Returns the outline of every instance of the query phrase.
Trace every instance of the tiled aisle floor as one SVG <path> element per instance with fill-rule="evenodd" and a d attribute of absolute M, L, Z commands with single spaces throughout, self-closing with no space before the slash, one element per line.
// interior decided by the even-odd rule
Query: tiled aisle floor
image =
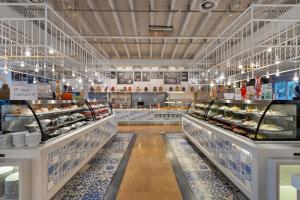
<path fill-rule="evenodd" d="M 176 133 L 166 133 L 166 142 L 170 144 L 169 147 L 170 154 L 175 154 L 176 159 L 181 167 L 184 175 L 196 199 L 207 200 L 242 200 L 246 199 L 244 195 L 211 163 L 206 157 L 191 144 L 184 138 L 182 134 Z"/>
<path fill-rule="evenodd" d="M 113 178 L 129 145 L 130 142 L 133 138 L 134 134 L 130 133 L 124 134 L 118 134 L 100 150 L 85 168 L 85 170 L 81 171 L 72 178 L 54 197 L 53 200 L 99 200 L 103 199 L 111 184 Z"/>
<path fill-rule="evenodd" d="M 119 132 L 129 132 L 133 131 L 137 133 L 136 142 L 133 149 L 117 198 L 119 200 L 175 200 L 182 199 L 181 195 L 172 167 L 171 163 L 167 156 L 167 151 L 161 134 L 159 133 L 162 131 L 177 132 L 181 130 L 181 126 L 123 126 L 119 127 Z"/>

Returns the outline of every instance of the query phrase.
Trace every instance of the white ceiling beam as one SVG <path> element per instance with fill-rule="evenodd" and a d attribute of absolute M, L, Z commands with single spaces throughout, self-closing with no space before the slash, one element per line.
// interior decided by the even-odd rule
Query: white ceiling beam
<path fill-rule="evenodd" d="M 153 12 L 151 12 L 153 9 L 154 11 L 154 0 L 150 0 L 150 21 L 150 25 L 153 25 L 154 21 L 154 16 Z M 152 50 L 153 52 L 152 39 L 150 39 L 150 46 L 149 44 L 150 48 L 150 58 L 154 57 L 153 56 L 153 54 Z"/>
<path fill-rule="evenodd" d="M 122 28 L 118 13 L 114 11 L 113 12 L 112 11 L 113 17 L 117 26 L 117 28 L 119 32 L 120 35 L 124 35 L 123 28 Z M 111 9 L 113 10 L 117 9 L 116 8 L 114 1 L 115 0 L 108 0 L 108 4 L 109 3 Z M 130 58 L 130 53 L 127 45 L 125 44 L 124 43 L 124 47 L 127 54 L 127 57 Z M 124 41 L 126 40 L 122 39 L 123 42 L 126 42 Z"/>
<path fill-rule="evenodd" d="M 135 12 L 130 12 L 131 17 L 133 25 L 134 34 L 137 36 L 138 35 L 137 24 L 136 19 Z M 137 43 L 138 57 L 141 58 L 141 51 L 138 39 L 135 40 Z M 134 10 L 134 4 L 133 0 L 128 0 L 130 8 L 130 10 Z"/>
<path fill-rule="evenodd" d="M 227 39 L 230 37 L 226 37 L 208 36 L 144 36 L 126 35 L 113 35 L 115 36 L 107 35 L 84 35 L 79 37 L 81 38 L 90 39 L 140 39 L 149 39 L 147 40 L 156 39 L 162 39 L 176 40 L 174 39 L 187 40 L 192 39 L 194 40 L 209 39 L 221 38 L 222 39 Z M 72 38 L 79 38 L 75 36 L 75 37 Z"/>
<path fill-rule="evenodd" d="M 169 12 L 168 18 L 167 21 L 167 26 L 171 26 L 172 22 L 173 14 L 173 12 Z M 171 0 L 170 11 L 175 10 L 176 0 Z M 165 39 L 164 42 L 161 53 L 161 58 L 163 58 L 165 49 L 166 48 Z"/>
<path fill-rule="evenodd" d="M 105 35 L 109 35 L 109 32 L 108 32 L 103 20 L 102 19 L 100 15 L 100 13 L 94 12 L 93 13 L 101 29 Z M 117 50 L 115 46 L 116 45 L 111 44 L 111 47 L 115 54 L 117 58 L 120 58 L 119 52 Z M 95 5 L 93 0 L 87 0 L 87 2 L 89 6 L 91 9 L 95 9 L 96 7 L 96 5 Z M 111 39 L 109 38 L 108 37 L 108 41 L 111 42 Z"/>
<path fill-rule="evenodd" d="M 188 63 L 192 60 L 190 59 L 111 59 L 108 61 L 110 65 L 117 66 L 158 66 L 187 66 L 187 62 Z"/>
<path fill-rule="evenodd" d="M 193 35 L 199 35 L 204 28 L 205 24 L 206 25 L 205 21 L 209 19 L 211 17 L 212 13 L 208 13 L 207 16 L 204 17 L 207 19 L 202 20 L 202 24 L 201 22 L 200 25 L 194 33 Z M 192 45 L 188 45 L 190 46 L 185 50 L 185 52 L 183 56 L 183 58 L 186 58 L 192 47 Z M 195 42 L 195 38 L 194 40 L 193 38 L 192 43 Z"/>
<path fill-rule="evenodd" d="M 182 35 L 186 29 L 187 26 L 189 21 L 190 21 L 190 19 L 192 15 L 191 11 L 190 13 L 189 11 L 185 16 L 184 21 L 182 25 L 180 30 L 180 34 L 178 35 Z M 178 39 L 177 44 L 175 46 L 174 50 L 173 50 L 171 58 L 174 58 L 176 54 L 178 47 L 179 47 L 180 39 Z M 190 10 L 194 10 L 197 2 L 199 0 L 192 0 L 192 2 L 190 6 Z"/>

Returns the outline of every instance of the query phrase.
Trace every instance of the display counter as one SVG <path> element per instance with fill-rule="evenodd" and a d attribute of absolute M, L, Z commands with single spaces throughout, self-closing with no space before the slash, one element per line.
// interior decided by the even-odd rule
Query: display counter
<path fill-rule="evenodd" d="M 186 113 L 186 110 L 182 109 L 115 109 L 113 110 L 118 120 L 119 124 L 180 124 L 182 119 L 182 115 Z"/>
<path fill-rule="evenodd" d="M 0 145 L 0 199 L 43 200 L 48 200 L 76 173 L 88 162 L 117 131 L 117 122 L 108 105 L 93 100 L 85 101 L 0 101 L 1 120 Z"/>
<path fill-rule="evenodd" d="M 88 162 L 117 131 L 117 124 L 114 114 L 108 117 L 97 121 L 75 130 L 54 140 L 50 141 L 45 144 L 41 144 L 36 147 L 22 147 L 18 148 L 14 147 L 0 149 L 1 155 L 0 159 L 1 163 L 0 166 L 13 166 L 13 170 L 10 174 L 16 171 L 19 172 L 19 177 L 15 178 L 19 180 L 19 189 L 14 193 L 19 193 L 19 199 L 24 200 L 48 200 L 83 166 Z M 4 196 L 9 192 L 5 191 Z"/>
<path fill-rule="evenodd" d="M 189 115 L 185 115 L 182 120 L 182 127 L 184 134 L 219 168 L 249 199 L 260 200 L 273 199 L 270 194 L 267 193 L 268 181 L 268 160 L 276 158 L 288 159 L 292 160 L 297 159 L 300 152 L 300 141 L 294 140 L 279 140 L 275 141 L 265 140 L 254 140 L 234 132 L 212 124 L 208 121 L 202 120 Z"/>

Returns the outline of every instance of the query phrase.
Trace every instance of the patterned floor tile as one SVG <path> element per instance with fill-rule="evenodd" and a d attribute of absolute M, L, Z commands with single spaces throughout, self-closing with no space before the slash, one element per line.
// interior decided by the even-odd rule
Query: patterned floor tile
<path fill-rule="evenodd" d="M 78 173 L 51 199 L 54 200 L 100 200 L 104 198 L 105 194 L 109 187 L 112 181 L 113 177 L 117 170 L 119 166 L 131 140 L 134 134 L 130 133 L 121 133 L 123 134 L 118 134 L 97 153 L 90 161 L 86 167 L 87 169 Z"/>
<path fill-rule="evenodd" d="M 183 173 L 194 195 L 197 200 L 242 200 L 247 199 L 233 183 L 220 171 L 197 149 L 189 142 L 185 139 L 183 135 L 176 133 L 168 133 L 166 135 L 167 139 L 171 146 L 172 151 L 174 152 L 177 159 L 183 171 Z"/>

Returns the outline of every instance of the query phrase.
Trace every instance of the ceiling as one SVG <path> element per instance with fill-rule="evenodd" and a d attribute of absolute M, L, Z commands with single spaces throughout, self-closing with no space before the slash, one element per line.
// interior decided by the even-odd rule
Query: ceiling
<path fill-rule="evenodd" d="M 217 7 L 212 12 L 206 13 L 200 11 L 200 4 L 205 0 L 47 0 L 54 8 L 58 12 L 105 57 L 113 62 L 118 63 L 120 59 L 124 60 L 129 65 L 140 65 L 144 62 L 151 65 L 151 59 L 157 63 L 161 60 L 163 64 L 168 65 L 168 61 L 175 65 L 184 63 L 188 64 L 192 60 L 199 50 L 222 32 L 238 16 L 252 3 L 297 3 L 298 0 L 213 0 L 217 3 Z M 173 26 L 173 31 L 170 35 L 160 37 L 152 36 L 149 32 L 149 25 Z M 36 0 L 26 0 L 29 1 L 38 1 Z"/>

